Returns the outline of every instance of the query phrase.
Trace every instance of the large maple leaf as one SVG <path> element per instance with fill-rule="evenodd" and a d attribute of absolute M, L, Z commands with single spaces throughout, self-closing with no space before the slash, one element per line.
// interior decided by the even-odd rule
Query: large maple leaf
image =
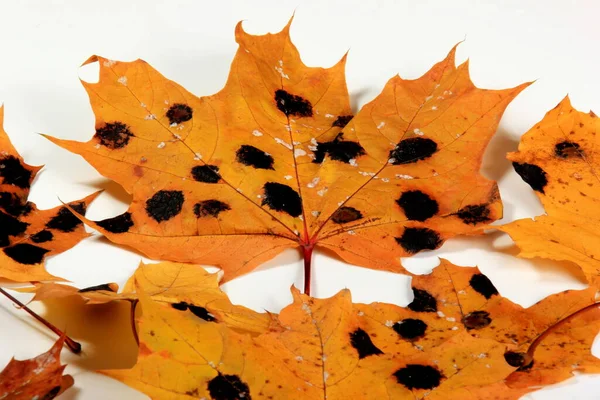
<path fill-rule="evenodd" d="M 406 80 L 396 76 L 385 85 L 383 92 L 353 117 L 344 76 L 345 58 L 329 69 L 306 67 L 289 37 L 289 23 L 280 33 L 256 36 L 245 33 L 239 23 L 236 29 L 237 50 L 225 88 L 213 96 L 198 98 L 142 61 L 118 62 L 93 55 L 87 62 L 100 62 L 99 83 L 84 83 L 96 117 L 96 134 L 87 144 L 50 138 L 53 142 L 84 157 L 103 175 L 120 183 L 134 198 L 126 214 L 89 224 L 115 242 L 132 246 L 152 258 L 210 264 L 223 268 L 225 281 L 250 271 L 286 248 L 297 247 L 304 249 L 307 289 L 310 284 L 310 256 L 315 245 L 330 248 L 348 262 L 374 269 L 404 271 L 398 258 L 441 246 L 444 240 L 457 234 L 479 234 L 484 226 L 501 216 L 501 204 L 496 184 L 478 174 L 482 155 L 507 105 L 527 84 L 504 90 L 477 89 L 469 78 L 468 63 L 455 67 L 455 48 L 420 79 Z"/>
<path fill-rule="evenodd" d="M 72 376 L 63 374 L 66 365 L 61 365 L 60 360 L 60 354 L 65 340 L 61 337 L 53 346 L 50 350 L 34 358 L 26 360 L 16 360 L 13 358 L 0 373 L 0 398 L 12 400 L 29 400 L 33 399 L 46 400 L 51 400 L 72 386 L 74 382 Z"/>
<path fill-rule="evenodd" d="M 43 262 L 45 257 L 60 253 L 71 248 L 81 240 L 88 236 L 81 221 L 65 206 L 61 206 L 47 210 L 39 210 L 28 198 L 31 184 L 41 167 L 34 167 L 26 164 L 13 146 L 3 128 L 4 110 L 0 107 L 0 250 L 0 278 L 21 282 L 61 279 L 50 274 L 44 269 Z M 81 200 L 70 203 L 68 206 L 80 213 L 85 213 L 87 206 L 98 194 L 93 194 Z"/>
<path fill-rule="evenodd" d="M 575 111 L 567 97 L 521 138 L 518 151 L 508 155 L 517 173 L 531 186 L 544 206 L 546 214 L 535 218 L 518 220 L 498 228 L 509 234 L 521 249 L 520 256 L 528 258 L 537 257 L 569 261 L 577 264 L 589 281 L 597 281 L 600 276 L 600 249 L 597 244 L 600 239 L 600 189 L 598 150 L 600 127 L 600 119 L 592 112 L 587 113 Z"/>
<path fill-rule="evenodd" d="M 252 337 L 239 334 L 225 325 L 199 319 L 170 307 L 163 307 L 142 292 L 140 298 L 143 311 L 139 319 L 140 347 L 138 362 L 132 369 L 102 371 L 157 399 L 209 398 L 214 399 L 422 399 L 515 399 L 544 385 L 561 381 L 572 375 L 573 371 L 598 372 L 600 361 L 591 355 L 591 346 L 600 326 L 597 308 L 580 315 L 572 313 L 594 304 L 595 290 L 568 291 L 553 296 L 526 310 L 501 297 L 487 277 L 474 268 L 460 268 L 445 262 L 430 275 L 414 278 L 414 300 L 405 308 L 387 304 L 353 304 L 348 289 L 328 299 L 315 299 L 293 290 L 293 303 L 282 310 L 276 320 L 281 328 Z M 534 353 L 531 345 L 540 338 L 542 343 Z"/>

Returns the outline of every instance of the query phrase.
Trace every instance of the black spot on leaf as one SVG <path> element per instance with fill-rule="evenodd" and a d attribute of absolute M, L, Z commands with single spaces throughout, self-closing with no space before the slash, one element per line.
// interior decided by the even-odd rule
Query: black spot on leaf
<path fill-rule="evenodd" d="M 442 240 L 438 233 L 428 228 L 415 228 L 409 227 L 404 229 L 403 236 L 395 238 L 396 242 L 409 254 L 414 254 L 422 250 L 434 250 L 442 244 Z"/>
<path fill-rule="evenodd" d="M 181 212 L 184 201 L 184 196 L 182 191 L 164 190 L 160 190 L 153 195 L 146 203 L 146 211 L 148 215 L 158 222 L 166 221 L 176 216 Z"/>
<path fill-rule="evenodd" d="M 408 306 L 409 309 L 416 312 L 437 312 L 437 302 L 435 298 L 431 294 L 425 290 L 419 289 L 413 287 L 412 290 L 413 290 L 414 298 L 412 302 Z"/>
<path fill-rule="evenodd" d="M 129 229 L 135 224 L 132 220 L 130 211 L 123 214 L 96 222 L 97 225 L 106 230 L 112 233 L 124 233 L 129 231 Z"/>
<path fill-rule="evenodd" d="M 358 210 L 352 207 L 343 206 L 337 209 L 334 213 L 331 218 L 334 223 L 341 224 L 347 223 L 361 219 L 363 217 L 362 213 Z"/>
<path fill-rule="evenodd" d="M 548 183 L 545 171 L 536 165 L 525 163 L 519 163 L 513 162 L 513 166 L 515 170 L 527 184 L 529 184 L 532 189 L 539 192 L 544 193 L 544 188 Z"/>
<path fill-rule="evenodd" d="M 9 257 L 15 261 L 21 264 L 31 265 L 40 263 L 43 259 L 44 256 L 49 250 L 33 245 L 25 243 L 21 243 L 13 246 L 7 247 L 3 249 L 4 253 Z"/>
<path fill-rule="evenodd" d="M 297 217 L 302 214 L 302 202 L 298 193 L 289 186 L 273 182 L 268 182 L 263 186 L 264 192 L 264 196 L 261 204 L 266 205 L 270 208 L 277 211 L 284 212 L 294 217 Z"/>
<path fill-rule="evenodd" d="M 77 291 L 80 293 L 90 292 L 102 290 L 106 291 L 115 292 L 114 287 L 113 287 L 109 284 L 102 284 L 93 286 L 83 288 Z"/>
<path fill-rule="evenodd" d="M 183 301 L 181 302 L 171 304 L 171 307 L 180 311 L 184 311 L 188 310 L 198 317 L 208 322 L 216 322 L 217 320 L 206 308 L 188 303 Z"/>
<path fill-rule="evenodd" d="M 209 216 L 212 217 L 217 217 L 222 212 L 232 210 L 228 204 L 218 200 L 212 199 L 208 200 L 201 201 L 195 204 L 194 209 L 195 216 L 199 218 Z"/>
<path fill-rule="evenodd" d="M 127 125 L 120 122 L 110 122 L 112 123 L 107 123 L 102 127 L 96 130 L 95 138 L 99 140 L 100 144 L 111 149 L 117 149 L 125 147 L 129 143 L 130 138 L 134 136 Z"/>
<path fill-rule="evenodd" d="M 49 231 L 44 229 L 33 235 L 29 238 L 35 243 L 42 243 L 50 241 L 53 239 L 53 233 Z"/>
<path fill-rule="evenodd" d="M 393 160 L 392 164 L 396 165 L 414 163 L 420 160 L 423 160 L 432 156 L 437 150 L 437 143 L 430 139 L 419 137 L 414 137 L 401 140 L 389 154 L 389 158 Z"/>
<path fill-rule="evenodd" d="M 29 224 L 20 221 L 16 218 L 10 215 L 0 211 L 0 247 L 8 246 L 10 242 L 9 241 L 9 236 L 16 236 L 21 234 L 25 232 Z"/>
<path fill-rule="evenodd" d="M 510 366 L 514 367 L 518 367 L 517 371 L 521 371 L 531 369 L 533 365 L 533 359 L 531 362 L 527 363 L 528 358 L 526 353 L 510 351 L 507 351 L 504 355 L 505 360 Z"/>
<path fill-rule="evenodd" d="M 438 213 L 439 209 L 438 203 L 428 195 L 418 190 L 412 190 L 403 193 L 396 201 L 398 205 L 402 208 L 408 220 L 425 221 Z"/>
<path fill-rule="evenodd" d="M 332 123 L 332 127 L 337 127 L 344 128 L 353 117 L 352 115 L 339 115 L 336 120 Z"/>
<path fill-rule="evenodd" d="M 488 277 L 480 273 L 481 274 L 474 274 L 471 278 L 469 282 L 470 286 L 476 291 L 482 295 L 487 299 L 488 299 L 495 295 L 499 294 L 497 290 Z"/>
<path fill-rule="evenodd" d="M 46 228 L 58 230 L 64 232 L 72 232 L 79 226 L 83 223 L 66 207 L 61 207 L 56 215 L 46 224 Z M 82 202 L 78 203 L 73 203 L 69 206 L 75 211 L 80 214 L 84 214 L 86 210 L 86 205 Z"/>
<path fill-rule="evenodd" d="M 327 142 L 317 142 L 317 150 L 314 151 L 315 158 L 312 163 L 323 163 L 325 155 L 328 155 L 330 159 L 342 162 L 349 164 L 351 160 L 363 155 L 366 154 L 364 148 L 359 143 L 352 141 L 343 141 L 343 133 L 339 133 L 334 140 Z"/>
<path fill-rule="evenodd" d="M 23 210 L 24 206 L 22 203 L 20 198 L 15 193 L 5 192 L 0 192 L 0 208 L 4 209 L 8 213 L 12 215 L 17 216 L 21 214 Z"/>
<path fill-rule="evenodd" d="M 192 108 L 185 104 L 177 103 L 171 106 L 167 112 L 166 115 L 169 120 L 170 124 L 174 124 L 174 123 L 178 124 L 183 122 L 188 121 L 192 118 L 193 114 Z"/>
<path fill-rule="evenodd" d="M 563 141 L 555 145 L 555 156 L 566 159 L 572 157 L 580 157 L 581 155 L 580 145 L 577 143 L 569 141 Z"/>
<path fill-rule="evenodd" d="M 311 117 L 313 114 L 311 102 L 300 96 L 293 95 L 283 90 L 280 89 L 275 92 L 275 99 L 277 107 L 279 110 L 288 116 L 305 117 Z"/>
<path fill-rule="evenodd" d="M 479 205 L 468 205 L 462 208 L 457 212 L 457 216 L 466 224 L 474 225 L 480 223 L 487 222 L 491 221 L 490 214 L 490 210 L 486 204 L 481 204 Z"/>
<path fill-rule="evenodd" d="M 14 185 L 21 188 L 25 189 L 29 187 L 32 176 L 32 172 L 26 168 L 16 156 L 8 155 L 0 159 L 0 175 L 3 179 L 4 184 Z"/>
<path fill-rule="evenodd" d="M 425 332 L 427 328 L 427 325 L 423 320 L 417 319 L 408 318 L 401 321 L 395 323 L 392 328 L 397 333 L 404 339 L 411 340 L 424 336 Z"/>
<path fill-rule="evenodd" d="M 357 328 L 356 330 L 350 333 L 350 337 L 351 345 L 357 350 L 359 355 L 359 359 L 361 359 L 371 355 L 383 354 L 383 352 L 375 346 L 372 342 L 370 337 L 367 332 L 360 328 Z"/>
<path fill-rule="evenodd" d="M 490 317 L 488 312 L 484 311 L 474 311 L 464 316 L 462 320 L 463 323 L 468 330 L 475 329 L 481 329 L 486 327 L 491 324 L 492 321 Z"/>
<path fill-rule="evenodd" d="M 215 165 L 204 165 L 198 166 L 193 167 L 191 171 L 193 178 L 197 181 L 207 183 L 217 183 L 220 179 L 219 171 L 219 167 Z"/>
<path fill-rule="evenodd" d="M 436 368 L 428 365 L 412 364 L 407 364 L 406 366 L 398 370 L 393 374 L 399 383 L 411 390 L 414 389 L 432 389 L 438 386 L 443 376 Z"/>
<path fill-rule="evenodd" d="M 269 169 L 274 170 L 273 163 L 274 165 L 274 160 L 272 156 L 257 148 L 253 146 L 249 145 L 243 145 L 236 151 L 236 160 L 241 163 L 247 166 L 250 166 L 257 169 Z"/>

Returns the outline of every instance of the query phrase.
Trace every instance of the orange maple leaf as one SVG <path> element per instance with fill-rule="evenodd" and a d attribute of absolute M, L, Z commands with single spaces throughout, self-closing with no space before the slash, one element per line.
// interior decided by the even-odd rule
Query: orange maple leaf
<path fill-rule="evenodd" d="M 501 217 L 501 204 L 496 184 L 479 174 L 482 154 L 508 104 L 527 84 L 504 90 L 477 89 L 469 78 L 467 62 L 455 67 L 455 48 L 422 77 L 412 81 L 395 76 L 385 85 L 383 92 L 353 117 L 344 76 L 346 57 L 329 69 L 306 67 L 289 37 L 290 23 L 280 33 L 257 36 L 247 34 L 238 23 L 235 36 L 239 46 L 225 87 L 215 95 L 199 98 L 163 76 L 143 61 L 118 62 L 95 56 L 86 61 L 100 63 L 100 80 L 93 84 L 84 82 L 96 117 L 96 134 L 87 144 L 48 137 L 53 142 L 83 157 L 105 176 L 116 181 L 134 196 L 128 211 L 120 216 L 97 222 L 85 221 L 115 242 L 131 246 L 152 258 L 217 265 L 224 270 L 224 282 L 250 271 L 288 247 L 304 249 L 306 290 L 310 285 L 310 257 L 315 245 L 331 249 L 346 261 L 369 268 L 402 272 L 399 257 L 439 247 L 447 238 L 461 234 L 479 234 L 487 224 Z"/>
<path fill-rule="evenodd" d="M 12 359 L 0 374 L 0 398 L 13 400 L 52 399 L 72 386 L 74 381 L 71 375 L 62 375 L 66 365 L 60 365 L 60 354 L 65 340 L 61 337 L 53 346 L 50 350 L 34 358 L 23 361 Z"/>
<path fill-rule="evenodd" d="M 50 280 L 61 280 L 45 271 L 43 261 L 45 257 L 57 254 L 69 249 L 88 236 L 81 221 L 64 205 L 47 210 L 40 210 L 32 203 L 27 201 L 31 184 L 41 167 L 34 167 L 26 164 L 12 145 L 3 127 L 4 110 L 0 107 L 0 249 L 0 278 L 20 282 Z M 69 204 L 68 206 L 80 213 L 84 213 L 88 205 L 98 194 L 93 194 L 83 199 Z"/>

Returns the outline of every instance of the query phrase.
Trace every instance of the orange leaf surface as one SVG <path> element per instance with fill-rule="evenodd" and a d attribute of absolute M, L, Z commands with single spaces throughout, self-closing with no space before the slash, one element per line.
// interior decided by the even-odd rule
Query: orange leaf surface
<path fill-rule="evenodd" d="M 118 287 L 115 283 L 103 284 L 81 289 L 68 285 L 56 283 L 38 283 L 29 288 L 14 289 L 23 292 L 35 292 L 32 301 L 38 301 L 75 296 L 82 298 L 88 305 L 99 304 L 120 300 L 137 300 L 139 296 L 136 290 L 136 286 L 155 301 L 183 312 L 189 312 L 197 317 L 209 322 L 222 323 L 235 330 L 255 334 L 264 332 L 270 329 L 277 330 L 271 314 L 267 313 L 257 313 L 245 307 L 232 304 L 227 296 L 219 287 L 218 274 L 212 274 L 198 266 L 169 262 L 163 262 L 155 264 L 141 264 L 126 284 L 122 293 L 118 293 Z"/>
<path fill-rule="evenodd" d="M 316 299 L 292 290 L 294 302 L 282 310 L 276 320 L 281 329 L 267 331 L 253 337 L 235 332 L 223 324 L 212 324 L 168 307 L 162 307 L 144 293 L 139 294 L 143 313 L 139 319 L 140 350 L 137 364 L 130 370 L 111 370 L 103 372 L 157 399 L 209 398 L 214 399 L 386 399 L 516 399 L 545 385 L 567 379 L 575 371 L 591 372 L 600 369 L 600 361 L 591 355 L 591 344 L 600 328 L 598 310 L 590 310 L 565 320 L 566 315 L 594 303 L 595 290 L 569 291 L 552 296 L 525 310 L 501 297 L 488 279 L 475 268 L 460 268 L 445 262 L 431 274 L 414 278 L 415 298 L 407 308 L 386 304 L 353 304 L 348 289 L 328 299 Z M 533 355 L 533 363 L 519 363 L 532 342 L 539 337 L 541 343 Z"/>
<path fill-rule="evenodd" d="M 84 83 L 96 117 L 96 134 L 86 143 L 49 138 L 53 142 L 84 157 L 103 175 L 120 183 L 134 198 L 129 210 L 118 217 L 88 223 L 115 242 L 131 246 L 152 258 L 217 265 L 224 270 L 224 281 L 245 274 L 286 248 L 303 248 L 308 260 L 314 246 L 327 247 L 349 262 L 377 270 L 404 271 L 397 258 L 440 246 L 446 238 L 461 234 L 480 234 L 483 227 L 501 216 L 501 205 L 496 184 L 479 175 L 482 154 L 508 104 L 527 84 L 504 90 L 477 89 L 469 78 L 467 63 L 455 67 L 455 48 L 420 79 L 412 80 L 393 77 L 380 94 L 353 118 L 344 76 L 345 56 L 331 68 L 306 67 L 289 37 L 289 23 L 280 33 L 257 36 L 246 33 L 238 23 L 235 36 L 239 46 L 225 87 L 215 95 L 198 98 L 142 61 L 120 62 L 94 56 L 87 61 L 100 63 L 99 83 Z"/>
<path fill-rule="evenodd" d="M 42 399 L 49 400 L 54 398 L 72 386 L 74 382 L 72 376 L 63 374 L 66 365 L 60 365 L 60 354 L 64 343 L 64 339 L 59 339 L 50 350 L 34 358 L 23 361 L 12 359 L 0 374 L 0 399 L 21 400 Z"/>
<path fill-rule="evenodd" d="M 45 271 L 43 264 L 44 258 L 68 250 L 84 238 L 88 236 L 81 221 L 70 212 L 66 207 L 62 206 L 47 210 L 40 210 L 32 203 L 27 201 L 31 184 L 41 167 L 33 167 L 26 164 L 12 145 L 3 127 L 4 110 L 0 107 L 0 249 L 0 278 L 20 282 L 50 280 L 61 280 Z M 97 195 L 93 194 L 81 200 L 68 204 L 78 212 L 84 213 L 88 205 Z"/>
<path fill-rule="evenodd" d="M 598 175 L 599 164 L 597 150 L 599 140 L 596 134 L 600 132 L 600 120 L 593 112 L 585 113 L 574 110 L 567 96 L 537 124 L 523 136 L 519 145 L 519 151 L 508 155 L 516 171 L 536 192 L 546 211 L 546 215 L 538 216 L 533 219 L 523 219 L 498 227 L 510 235 L 521 250 L 520 256 L 528 258 L 539 257 L 557 260 L 566 260 L 578 265 L 588 280 L 595 281 L 600 275 L 600 249 L 597 244 L 600 239 L 600 181 Z"/>

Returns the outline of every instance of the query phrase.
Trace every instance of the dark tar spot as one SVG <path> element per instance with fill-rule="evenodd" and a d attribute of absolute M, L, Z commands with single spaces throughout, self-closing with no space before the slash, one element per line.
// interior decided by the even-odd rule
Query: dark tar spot
<path fill-rule="evenodd" d="M 187 121 L 191 119 L 193 115 L 193 111 L 191 107 L 186 104 L 176 103 L 171 106 L 167 112 L 166 115 L 169 120 L 170 124 L 174 124 L 174 123 L 178 124 Z"/>
<path fill-rule="evenodd" d="M 403 236 L 395 238 L 396 242 L 409 254 L 414 254 L 422 250 L 433 250 L 437 248 L 443 243 L 438 233 L 428 228 L 415 228 L 409 227 L 404 229 Z"/>
<path fill-rule="evenodd" d="M 462 320 L 463 323 L 468 330 L 475 329 L 481 329 L 486 327 L 491 324 L 492 320 L 490 317 L 488 312 L 484 311 L 474 311 L 464 316 Z"/>
<path fill-rule="evenodd" d="M 61 207 L 56 215 L 46 224 L 46 228 L 58 230 L 64 232 L 72 232 L 79 226 L 83 224 L 67 207 Z M 77 203 L 73 203 L 69 204 L 71 208 L 75 211 L 80 214 L 84 214 L 86 210 L 86 204 L 82 202 Z"/>
<path fill-rule="evenodd" d="M 544 193 L 544 188 L 548 183 L 545 171 L 536 165 L 525 163 L 519 163 L 513 162 L 513 166 L 515 170 L 527 184 L 529 184 L 532 189 L 539 192 Z"/>
<path fill-rule="evenodd" d="M 302 214 L 302 202 L 298 193 L 289 186 L 273 182 L 268 182 L 263 186 L 264 192 L 263 200 L 261 204 L 265 205 L 274 210 L 286 213 L 293 217 L 297 217 Z"/>
<path fill-rule="evenodd" d="M 111 233 L 123 233 L 128 232 L 130 228 L 134 225 L 130 212 L 125 212 L 123 214 L 96 222 L 97 225 Z"/>
<path fill-rule="evenodd" d="M 428 138 L 416 137 L 404 139 L 399 142 L 394 149 L 390 151 L 389 158 L 393 160 L 392 164 L 396 165 L 414 163 L 420 160 L 423 160 L 432 156 L 437 150 L 437 143 Z"/>
<path fill-rule="evenodd" d="M 99 140 L 101 145 L 111 149 L 119 149 L 125 147 L 129 142 L 130 138 L 134 136 L 126 124 L 119 122 L 110 122 L 112 123 L 107 123 L 102 127 L 96 130 L 95 138 Z"/>
<path fill-rule="evenodd" d="M 510 366 L 514 367 L 518 367 L 517 371 L 521 371 L 531 369 L 533 365 L 533 361 L 526 365 L 527 359 L 527 354 L 522 352 L 507 351 L 504 355 L 505 360 Z"/>
<path fill-rule="evenodd" d="M 10 244 L 9 240 L 9 236 L 16 236 L 21 234 L 25 232 L 28 226 L 28 224 L 20 221 L 15 217 L 0 211 L 0 247 L 8 246 Z"/>
<path fill-rule="evenodd" d="M 427 365 L 413 364 L 409 364 L 405 367 L 400 369 L 393 374 L 399 383 L 411 390 L 414 389 L 432 389 L 438 386 L 443 376 L 437 368 Z"/>
<path fill-rule="evenodd" d="M 0 208 L 3 209 L 8 213 L 15 216 L 19 216 L 24 210 L 25 206 L 22 200 L 17 194 L 8 192 L 0 192 Z"/>
<path fill-rule="evenodd" d="M 220 179 L 219 171 L 219 167 L 215 165 L 203 165 L 199 166 L 194 166 L 191 171 L 192 176 L 196 181 L 213 184 L 218 182 Z"/>
<path fill-rule="evenodd" d="M 201 201 L 195 204 L 194 209 L 195 216 L 199 218 L 208 216 L 212 217 L 217 217 L 222 212 L 232 210 L 228 204 L 218 200 L 212 199 L 207 200 Z"/>
<path fill-rule="evenodd" d="M 102 290 L 106 291 L 115 292 L 114 287 L 109 284 L 99 284 L 101 285 L 97 285 L 88 287 L 78 290 L 79 293 L 91 292 L 96 291 Z"/>
<path fill-rule="evenodd" d="M 301 96 L 293 95 L 285 91 L 280 89 L 275 92 L 275 99 L 277 107 L 279 110 L 288 116 L 303 117 L 311 117 L 313 114 L 312 106 L 310 102 L 302 97 Z"/>
<path fill-rule="evenodd" d="M 13 246 L 7 247 L 3 249 L 4 253 L 9 257 L 18 263 L 22 264 L 31 265 L 40 263 L 43 259 L 44 256 L 49 250 L 33 245 L 25 243 L 21 243 Z"/>
<path fill-rule="evenodd" d="M 393 330 L 397 333 L 404 339 L 409 340 L 413 340 L 424 336 L 425 332 L 427 328 L 427 324 L 423 321 L 419 319 L 408 318 L 401 321 L 397 322 L 392 326 Z"/>
<path fill-rule="evenodd" d="M 3 179 L 4 184 L 14 185 L 20 188 L 27 189 L 30 185 L 30 181 L 32 178 L 32 172 L 25 167 L 17 157 L 10 155 L 0 158 L 0 175 Z"/>
<path fill-rule="evenodd" d="M 479 205 L 468 205 L 462 208 L 457 212 L 457 216 L 466 224 L 474 225 L 479 223 L 490 222 L 491 220 L 490 216 L 490 211 L 487 204 L 481 204 Z"/>
<path fill-rule="evenodd" d="M 403 211 L 408 220 L 425 221 L 438 213 L 439 209 L 438 203 L 428 195 L 418 190 L 412 190 L 403 193 L 396 201 Z"/>
<path fill-rule="evenodd" d="M 364 148 L 359 143 L 352 141 L 343 141 L 343 133 L 339 133 L 334 140 L 327 142 L 318 142 L 317 148 L 314 152 L 315 158 L 312 163 L 323 163 L 326 154 L 332 160 L 343 162 L 349 164 L 351 160 L 363 155 L 366 154 Z"/>
<path fill-rule="evenodd" d="M 178 303 L 171 303 L 171 307 L 180 311 L 184 311 L 188 310 L 198 317 L 208 322 L 216 322 L 217 320 L 206 308 L 188 303 L 183 301 Z"/>
<path fill-rule="evenodd" d="M 412 302 L 408 306 L 409 309 L 416 312 L 437 312 L 437 302 L 435 298 L 431 294 L 425 290 L 419 289 L 413 287 L 412 290 L 413 290 L 414 298 Z"/>
<path fill-rule="evenodd" d="M 251 400 L 250 391 L 248 385 L 241 380 L 237 375 L 224 375 L 220 374 L 208 382 L 208 390 L 212 400 Z"/>
<path fill-rule="evenodd" d="M 184 196 L 182 191 L 164 190 L 160 190 L 153 195 L 146 203 L 146 211 L 148 215 L 158 222 L 166 221 L 176 216 L 181 212 L 184 201 Z"/>
<path fill-rule="evenodd" d="M 574 157 L 581 157 L 580 145 L 577 143 L 569 141 L 562 141 L 564 142 L 556 143 L 554 151 L 556 156 L 564 159 Z"/>
<path fill-rule="evenodd" d="M 341 224 L 352 222 L 363 218 L 362 213 L 358 210 L 352 207 L 342 206 L 335 211 L 331 218 L 334 223 Z"/>
<path fill-rule="evenodd" d="M 339 115 L 336 120 L 332 123 L 332 127 L 337 127 L 344 128 L 353 117 L 353 115 Z"/>
<path fill-rule="evenodd" d="M 480 273 L 478 274 L 474 274 L 471 278 L 469 282 L 470 286 L 476 291 L 482 295 L 487 299 L 489 299 L 493 296 L 499 294 L 497 290 L 488 277 Z"/>
<path fill-rule="evenodd" d="M 368 356 L 373 355 L 383 354 L 383 352 L 373 344 L 370 337 L 367 332 L 360 328 L 357 328 L 356 330 L 350 333 L 350 337 L 351 345 L 357 350 L 359 355 L 359 359 L 362 359 Z"/>
<path fill-rule="evenodd" d="M 53 233 L 49 231 L 44 229 L 35 234 L 30 237 L 31 241 L 35 243 L 42 243 L 50 241 L 53 239 Z"/>
<path fill-rule="evenodd" d="M 257 169 L 267 169 L 274 170 L 273 163 L 274 165 L 274 160 L 272 156 L 257 148 L 253 146 L 249 145 L 243 145 L 236 151 L 236 160 L 241 163 L 247 166 L 250 166 Z"/>

